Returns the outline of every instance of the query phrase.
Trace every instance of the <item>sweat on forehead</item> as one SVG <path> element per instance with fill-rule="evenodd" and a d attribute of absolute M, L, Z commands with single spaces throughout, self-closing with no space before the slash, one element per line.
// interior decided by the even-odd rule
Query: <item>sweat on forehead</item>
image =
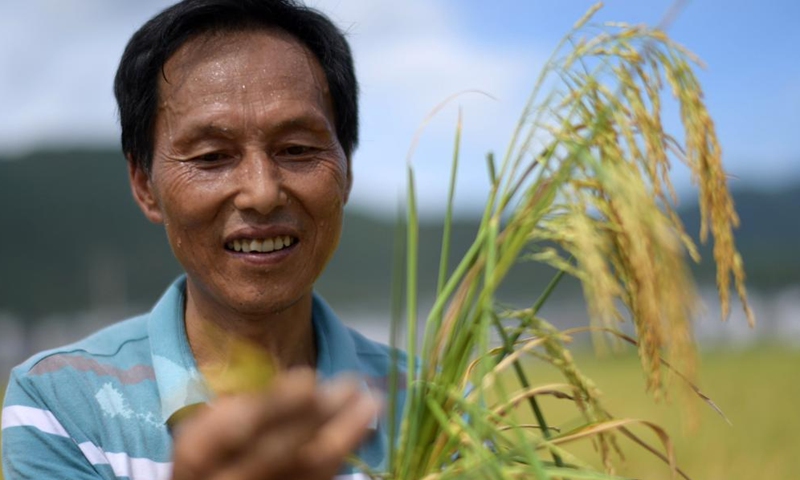
<path fill-rule="evenodd" d="M 159 86 L 159 103 L 156 119 L 155 133 L 156 147 L 167 145 L 165 133 L 170 140 L 195 138 L 202 132 L 253 133 L 249 126 L 256 126 L 261 135 L 289 125 L 308 124 L 312 119 L 317 128 L 335 130 L 335 115 L 324 72 L 312 54 L 290 35 L 269 30 L 234 33 L 223 36 L 201 37 L 191 40 L 166 62 Z"/>
<path fill-rule="evenodd" d="M 207 76 L 206 81 L 212 81 L 216 78 L 221 79 L 229 79 L 231 73 L 240 67 L 235 61 L 245 45 L 258 39 L 263 52 L 263 57 L 251 58 L 255 66 L 261 65 L 261 69 L 265 74 L 268 70 L 281 69 L 307 75 L 310 81 L 314 82 L 323 94 L 330 94 L 326 78 L 317 59 L 310 50 L 292 35 L 279 29 L 249 29 L 240 31 L 216 31 L 203 34 L 189 39 L 168 58 L 163 67 L 160 82 L 160 90 L 164 88 L 165 84 L 174 89 L 180 88 L 190 73 L 197 74 L 199 69 Z M 276 59 L 280 59 L 281 65 L 276 64 Z"/>

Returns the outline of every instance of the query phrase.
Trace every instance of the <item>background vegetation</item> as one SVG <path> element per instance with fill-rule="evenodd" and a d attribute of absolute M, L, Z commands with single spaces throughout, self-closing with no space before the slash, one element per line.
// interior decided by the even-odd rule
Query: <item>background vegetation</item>
<path fill-rule="evenodd" d="M 697 430 L 685 428 L 686 412 L 681 407 L 680 399 L 655 404 L 644 392 L 644 381 L 638 361 L 631 348 L 626 355 L 599 359 L 585 352 L 578 355 L 577 361 L 583 370 L 602 389 L 604 402 L 612 413 L 623 412 L 628 417 L 652 420 L 666 429 L 674 442 L 679 466 L 694 480 L 796 479 L 796 447 L 800 442 L 800 417 L 791 413 L 796 399 L 800 393 L 800 383 L 785 380 L 796 377 L 800 352 L 796 349 L 762 345 L 745 350 L 723 349 L 707 351 L 701 355 L 700 385 L 704 393 L 708 394 L 731 421 L 730 426 L 712 409 L 698 403 L 699 423 Z M 618 473 L 626 477 L 653 480 L 671 479 L 667 465 L 661 465 L 649 454 L 622 439 L 621 444 L 628 459 Z M 643 428 L 636 431 L 644 438 L 655 443 L 655 436 Z M 592 458 L 590 445 L 586 443 L 580 447 L 583 458 Z M 549 412 L 557 411 L 559 402 L 553 401 L 547 407 Z"/>
<path fill-rule="evenodd" d="M 160 227 L 148 224 L 133 202 L 128 188 L 124 159 L 117 151 L 89 149 L 64 152 L 47 151 L 0 163 L 0 226 L 0 309 L 31 322 L 45 315 L 87 311 L 87 309 L 125 304 L 135 309 L 147 309 L 179 272 Z M 800 283 L 800 257 L 795 252 L 800 233 L 800 222 L 795 221 L 800 203 L 800 182 L 778 191 L 761 191 L 741 179 L 732 182 L 734 199 L 743 225 L 736 233 L 737 244 L 746 262 L 750 289 L 766 291 Z M 317 288 L 345 310 L 352 305 L 387 310 L 391 279 L 392 245 L 395 219 L 370 217 L 354 209 L 348 209 L 341 245 Z M 420 229 L 420 292 L 434 291 L 441 233 L 441 220 L 422 222 Z M 523 266 L 511 274 L 502 293 L 509 297 L 530 296 L 530 291 L 540 291 L 551 275 L 541 274 L 531 266 Z M 454 224 L 452 258 L 460 258 L 474 237 L 479 221 L 477 211 L 474 218 L 463 214 Z M 689 233 L 695 236 L 700 227 L 696 206 L 688 202 L 679 210 Z M 701 249 L 704 260 L 698 270 L 700 281 L 714 282 L 710 251 Z M 573 295 L 576 291 L 565 285 L 555 294 Z"/>

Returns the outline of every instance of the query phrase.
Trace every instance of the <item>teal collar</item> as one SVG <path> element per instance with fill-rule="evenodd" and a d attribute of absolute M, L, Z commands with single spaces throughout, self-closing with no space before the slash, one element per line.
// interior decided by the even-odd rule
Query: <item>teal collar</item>
<path fill-rule="evenodd" d="M 208 403 L 213 396 L 199 371 L 188 341 L 184 321 L 186 278 L 182 275 L 165 292 L 149 314 L 148 328 L 154 372 L 161 403 L 162 420 L 166 423 L 177 413 L 195 405 Z M 317 372 L 321 380 L 330 379 L 344 372 L 358 372 L 360 368 L 356 345 L 351 333 L 322 298 L 314 293 L 312 308 L 312 319 L 317 351 Z"/>

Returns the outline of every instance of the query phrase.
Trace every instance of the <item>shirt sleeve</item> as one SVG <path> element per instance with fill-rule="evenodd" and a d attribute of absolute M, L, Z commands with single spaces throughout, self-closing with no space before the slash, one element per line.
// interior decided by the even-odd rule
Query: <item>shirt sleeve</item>
<path fill-rule="evenodd" d="M 5 480 L 27 480 L 52 479 L 95 480 L 109 477 L 86 457 L 92 453 L 90 446 L 80 444 L 74 440 L 69 430 L 59 418 L 58 412 L 54 410 L 22 367 L 18 367 L 12 371 L 5 397 L 2 413 L 2 461 Z M 71 388 L 68 384 L 62 388 Z"/>

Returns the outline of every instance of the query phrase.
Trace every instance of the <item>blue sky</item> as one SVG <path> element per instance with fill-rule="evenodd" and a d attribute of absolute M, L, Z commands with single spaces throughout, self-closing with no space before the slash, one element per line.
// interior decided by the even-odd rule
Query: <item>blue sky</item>
<path fill-rule="evenodd" d="M 350 34 L 362 89 L 362 143 L 354 158 L 355 184 L 352 202 L 379 211 L 393 211 L 405 184 L 404 166 L 411 139 L 430 109 L 453 93 L 476 88 L 496 96 L 496 101 L 477 94 L 462 95 L 428 125 L 414 157 L 422 206 L 429 213 L 441 209 L 458 106 L 463 109 L 465 132 L 462 179 L 458 197 L 464 211 L 481 204 L 486 189 L 484 156 L 488 150 L 503 151 L 513 126 L 542 63 L 561 36 L 593 1 L 498 0 L 488 1 L 427 0 L 311 0 L 307 3 L 327 13 Z M 69 144 L 115 145 L 118 133 L 111 84 L 116 64 L 127 39 L 142 22 L 171 2 L 158 0 L 130 2 L 102 0 L 13 0 L 0 4 L 0 154 L 18 154 L 38 148 Z M 709 107 L 717 123 L 728 170 L 735 178 L 773 188 L 800 176 L 800 31 L 800 3 L 793 0 L 752 1 L 688 0 L 670 28 L 670 35 L 697 53 L 708 65 L 700 74 Z M 674 2 L 670 0 L 609 0 L 596 19 L 656 24 Z M 684 190 L 689 187 L 685 172 L 677 169 L 678 185 Z"/>

